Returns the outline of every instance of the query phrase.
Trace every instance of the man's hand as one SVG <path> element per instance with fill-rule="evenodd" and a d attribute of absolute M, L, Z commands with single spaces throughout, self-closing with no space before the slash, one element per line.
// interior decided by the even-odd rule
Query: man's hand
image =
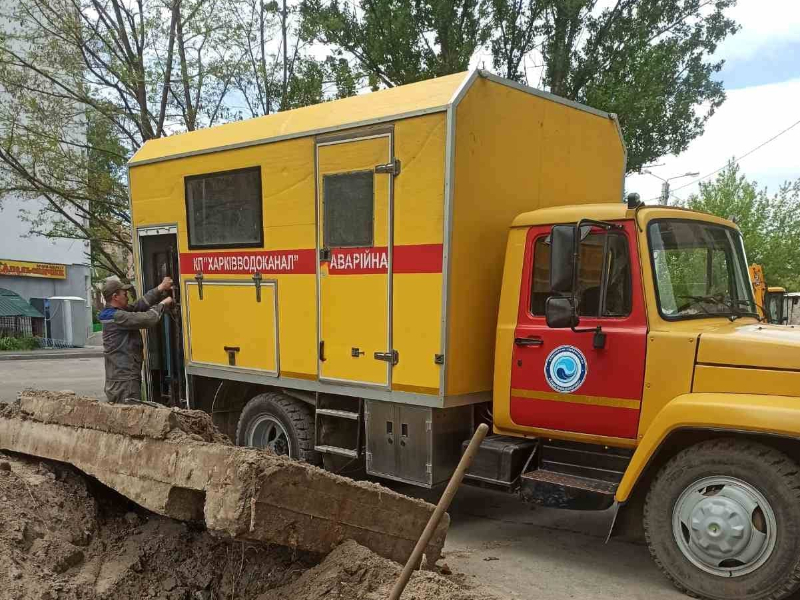
<path fill-rule="evenodd" d="M 166 276 L 159 285 L 158 288 L 159 291 L 164 292 L 171 290 L 173 283 L 172 277 Z"/>
<path fill-rule="evenodd" d="M 172 297 L 167 297 L 160 301 L 160 305 L 164 305 L 165 309 L 172 305 L 174 301 Z"/>

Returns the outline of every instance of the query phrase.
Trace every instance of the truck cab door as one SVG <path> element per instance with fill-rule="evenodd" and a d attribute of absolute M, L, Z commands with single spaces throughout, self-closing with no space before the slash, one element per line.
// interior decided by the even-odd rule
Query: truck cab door
<path fill-rule="evenodd" d="M 601 327 L 605 340 L 603 347 L 597 347 L 594 334 L 565 329 L 549 328 L 545 320 L 545 302 L 550 295 L 550 227 L 533 227 L 528 232 L 512 363 L 510 413 L 512 421 L 519 426 L 615 438 L 636 439 L 643 388 L 647 326 L 638 261 L 638 251 L 633 221 L 628 221 L 619 229 L 607 231 L 595 229 L 581 242 L 577 293 L 580 321 L 579 330 Z M 608 236 L 608 253 L 603 261 L 605 236 Z"/>

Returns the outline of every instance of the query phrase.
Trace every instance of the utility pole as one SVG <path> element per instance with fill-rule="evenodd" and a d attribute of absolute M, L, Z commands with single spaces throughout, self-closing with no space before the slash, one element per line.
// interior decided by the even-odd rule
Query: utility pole
<path fill-rule="evenodd" d="M 642 173 L 651 175 L 661 180 L 662 181 L 661 192 L 659 199 L 659 204 L 667 206 L 669 202 L 670 192 L 670 181 L 676 179 L 689 176 L 695 176 L 699 175 L 699 172 L 689 172 L 671 177 L 665 179 L 649 170 L 642 170 Z"/>

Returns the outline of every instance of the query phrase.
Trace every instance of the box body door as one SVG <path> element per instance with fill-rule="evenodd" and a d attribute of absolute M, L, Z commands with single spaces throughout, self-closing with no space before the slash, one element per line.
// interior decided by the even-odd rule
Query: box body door
<path fill-rule="evenodd" d="M 277 328 L 277 290 L 275 281 L 262 281 L 258 291 L 252 281 L 220 281 L 210 280 L 202 283 L 202 294 L 198 282 L 190 281 L 185 282 L 189 347 L 189 360 L 194 364 L 224 367 L 230 369 L 257 371 L 265 375 L 277 376 L 279 371 L 278 335 Z"/>
<path fill-rule="evenodd" d="M 391 356 L 391 253 L 392 175 L 374 172 L 377 166 L 389 163 L 392 159 L 391 134 L 386 134 L 317 144 L 319 278 L 319 373 L 322 380 L 385 387 L 390 386 Z"/>

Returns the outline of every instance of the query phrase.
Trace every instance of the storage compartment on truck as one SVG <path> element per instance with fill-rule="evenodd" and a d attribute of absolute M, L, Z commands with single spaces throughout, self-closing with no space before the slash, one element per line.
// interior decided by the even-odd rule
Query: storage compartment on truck
<path fill-rule="evenodd" d="M 130 162 L 132 216 L 135 228 L 170 226 L 177 234 L 181 288 L 191 294 L 183 314 L 189 375 L 443 409 L 492 400 L 494 344 L 509 225 L 518 214 L 550 206 L 622 201 L 625 152 L 614 116 L 477 70 L 145 142 Z M 259 276 L 262 299 L 256 301 Z"/>
<path fill-rule="evenodd" d="M 187 319 L 195 327 L 189 331 L 189 358 L 193 363 L 220 366 L 228 369 L 251 370 L 274 376 L 278 374 L 277 315 L 277 302 L 276 285 L 274 281 L 240 280 L 186 281 Z"/>
<path fill-rule="evenodd" d="M 470 437 L 473 431 L 472 406 L 466 406 L 443 409 L 405 405 L 396 403 L 377 401 L 368 401 L 366 406 L 367 470 L 369 474 L 405 482 L 432 487 L 449 479 L 460 458 L 462 441 Z"/>

